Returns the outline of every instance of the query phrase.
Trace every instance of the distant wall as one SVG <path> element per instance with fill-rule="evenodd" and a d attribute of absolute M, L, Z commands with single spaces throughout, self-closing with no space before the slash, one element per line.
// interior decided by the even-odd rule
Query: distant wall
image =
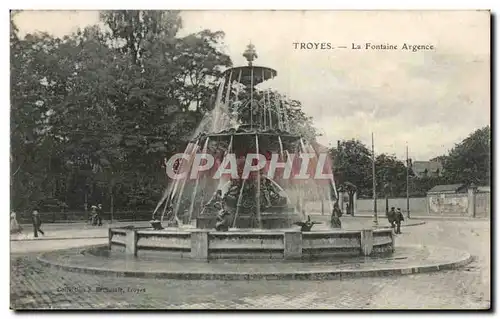
<path fill-rule="evenodd" d="M 469 206 L 470 199 L 468 193 L 460 193 L 458 194 L 442 194 L 430 195 L 427 197 L 409 198 L 410 213 L 420 216 L 427 216 L 425 215 L 438 216 L 446 215 L 453 216 L 472 216 L 472 210 Z M 480 192 L 475 194 L 476 196 L 475 203 L 476 217 L 489 217 L 491 208 L 490 206 L 491 198 L 491 193 L 487 192 Z M 356 212 L 359 214 L 373 213 L 373 199 L 358 199 L 356 203 Z M 407 198 L 389 198 L 388 203 L 389 209 L 392 207 L 399 208 L 406 213 L 407 209 Z M 306 202 L 307 211 L 316 212 L 321 212 L 321 202 Z M 377 198 L 377 210 L 379 214 L 385 214 L 386 208 L 385 198 Z M 325 201 L 323 210 L 326 214 L 329 213 L 328 203 Z M 345 212 L 345 202 L 343 208 Z"/>
<path fill-rule="evenodd" d="M 489 192 L 483 192 L 481 193 L 477 193 L 476 196 L 476 217 L 489 217 L 490 215 L 491 209 L 490 205 L 491 201 L 491 193 Z"/>
<path fill-rule="evenodd" d="M 475 216 L 478 217 L 490 217 L 490 209 L 491 193 L 487 192 L 479 192 L 475 194 L 475 203 L 473 203 L 472 201 L 471 194 L 466 193 L 452 194 L 444 194 L 430 195 L 428 196 L 429 206 L 429 214 L 432 215 L 468 216 L 472 217 L 474 209 L 469 206 L 475 204 Z"/>
<path fill-rule="evenodd" d="M 428 195 L 429 207 L 429 215 L 448 215 L 467 216 L 469 207 L 469 199 L 467 193 L 459 193 L 457 194 L 436 194 Z"/>
<path fill-rule="evenodd" d="M 410 206 L 410 212 L 414 212 L 422 214 L 427 214 L 427 200 L 424 196 L 419 198 L 409 198 Z M 373 199 L 358 199 L 357 202 L 357 213 L 369 213 L 373 212 Z M 391 207 L 400 208 L 403 212 L 407 211 L 407 198 L 389 198 L 388 202 L 389 210 Z M 385 198 L 378 198 L 377 201 L 377 211 L 385 214 L 386 208 L 386 203 Z"/>

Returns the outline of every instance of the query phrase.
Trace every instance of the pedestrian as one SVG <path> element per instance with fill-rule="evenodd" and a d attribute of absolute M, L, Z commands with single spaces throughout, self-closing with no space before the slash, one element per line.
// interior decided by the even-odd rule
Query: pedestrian
<path fill-rule="evenodd" d="M 35 208 L 33 211 L 32 215 L 32 219 L 34 232 L 34 237 L 38 237 L 38 232 L 39 232 L 43 235 L 45 235 L 41 228 L 40 228 L 42 223 L 41 218 L 40 218 L 38 209 Z"/>
<path fill-rule="evenodd" d="M 11 212 L 10 219 L 10 228 L 11 226 L 10 232 L 11 234 L 16 233 L 21 233 L 22 231 L 22 229 L 18 222 L 16 217 L 16 213 L 15 212 Z"/>
<path fill-rule="evenodd" d="M 396 232 L 396 234 L 401 234 L 401 230 L 400 229 L 402 220 L 403 221 L 404 221 L 404 217 L 402 213 L 400 208 L 398 208 L 395 216 Z"/>
<path fill-rule="evenodd" d="M 390 211 L 387 213 L 387 217 L 389 222 L 391 226 L 391 228 L 395 228 L 395 222 L 396 212 L 394 207 L 391 207 Z"/>
<path fill-rule="evenodd" d="M 97 224 L 97 206 L 93 205 L 91 207 L 91 214 L 90 219 L 89 217 L 92 226 L 96 226 Z"/>
<path fill-rule="evenodd" d="M 98 226 L 102 226 L 102 217 L 103 211 L 102 204 L 98 204 L 97 211 L 97 222 Z"/>

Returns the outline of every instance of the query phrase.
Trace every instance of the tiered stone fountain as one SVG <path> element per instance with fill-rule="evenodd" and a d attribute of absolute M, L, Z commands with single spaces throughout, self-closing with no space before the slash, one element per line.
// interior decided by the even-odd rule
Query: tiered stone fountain
<path fill-rule="evenodd" d="M 329 258 L 333 256 L 353 256 L 391 253 L 394 249 L 394 239 L 391 229 L 345 231 L 323 227 L 314 227 L 311 231 L 303 232 L 295 224 L 306 219 L 307 212 L 304 207 L 304 197 L 313 195 L 331 213 L 338 195 L 333 176 L 321 182 L 312 179 L 295 182 L 274 176 L 270 177 L 259 171 L 245 179 L 240 176 L 248 153 L 265 155 L 268 165 L 272 154 L 276 154 L 281 162 L 293 162 L 292 157 L 297 158 L 306 153 L 313 154 L 312 163 L 319 164 L 319 150 L 312 141 L 308 141 L 294 125 L 285 98 L 270 90 L 259 89 L 258 85 L 277 76 L 277 71 L 271 68 L 252 65 L 257 56 L 254 46 L 250 44 L 243 55 L 248 60 L 248 65 L 228 69 L 223 74 L 213 112 L 204 119 L 196 135 L 183 153 L 188 159 L 179 164 L 178 171 L 187 173 L 184 178 L 172 181 L 154 212 L 152 224 L 158 229 L 111 229 L 109 233 L 109 246 L 112 251 L 120 251 L 135 256 L 149 255 L 199 259 L 241 258 L 248 259 L 308 259 Z M 213 170 L 198 173 L 194 179 L 190 178 L 197 155 L 210 154 L 224 166 L 226 156 L 233 155 L 237 160 L 239 177 L 213 179 Z M 221 223 L 225 223 L 229 231 L 216 231 L 217 215 L 223 209 L 226 213 Z"/>

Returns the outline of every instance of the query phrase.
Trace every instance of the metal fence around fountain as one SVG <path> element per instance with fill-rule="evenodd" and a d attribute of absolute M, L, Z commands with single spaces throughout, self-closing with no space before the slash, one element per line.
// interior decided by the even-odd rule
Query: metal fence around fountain
<path fill-rule="evenodd" d="M 74 211 L 58 211 L 40 212 L 41 221 L 45 224 L 74 223 L 80 223 L 88 221 L 92 213 L 91 211 L 76 210 Z M 119 210 L 112 214 L 109 212 L 104 212 L 100 215 L 104 222 L 134 222 L 149 221 L 151 217 L 151 210 Z M 32 212 L 17 212 L 17 219 L 20 224 L 31 224 L 32 220 Z"/>

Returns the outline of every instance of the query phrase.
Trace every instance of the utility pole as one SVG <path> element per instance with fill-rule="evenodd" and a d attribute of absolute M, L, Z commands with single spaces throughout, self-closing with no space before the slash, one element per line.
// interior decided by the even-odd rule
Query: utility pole
<path fill-rule="evenodd" d="M 376 175 L 375 162 L 374 141 L 374 135 L 372 131 L 372 169 L 373 189 L 373 206 L 374 212 L 373 221 L 374 227 L 378 226 L 377 205 L 376 184 Z"/>
<path fill-rule="evenodd" d="M 114 223 L 113 222 L 114 216 L 114 173 L 111 169 L 111 178 L 109 192 L 110 190 L 110 224 Z"/>
<path fill-rule="evenodd" d="M 407 218 L 410 219 L 410 210 L 409 191 L 409 177 L 410 163 L 408 153 L 408 143 L 406 146 L 406 160 L 407 164 L 406 175 L 406 187 L 407 207 Z"/>

